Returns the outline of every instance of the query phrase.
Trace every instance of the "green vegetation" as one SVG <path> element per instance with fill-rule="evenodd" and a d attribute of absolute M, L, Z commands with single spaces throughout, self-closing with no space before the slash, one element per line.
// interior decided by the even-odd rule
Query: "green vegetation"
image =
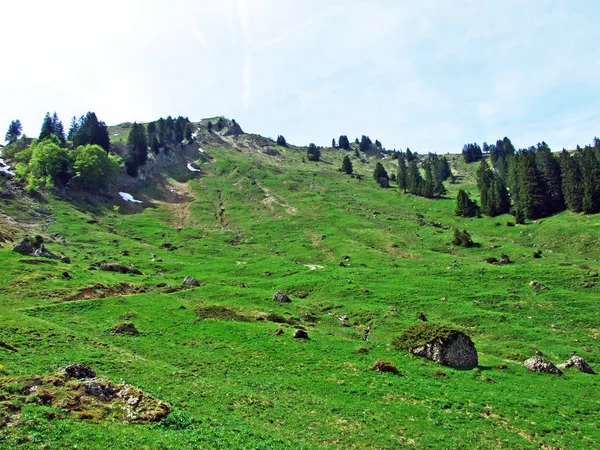
<path fill-rule="evenodd" d="M 461 155 L 446 157 L 457 184 L 445 183 L 446 194 L 429 199 L 395 187 L 383 190 L 372 177 L 377 162 L 389 173 L 400 172 L 400 158 L 389 152 L 384 160 L 367 152 L 354 159 L 344 148 L 320 149 L 319 163 L 306 164 L 306 148 L 276 146 L 276 142 L 255 135 L 225 136 L 232 122 L 215 118 L 192 124 L 199 134 L 185 146 L 171 139 L 167 118 L 146 126 L 146 135 L 164 136 L 159 154 L 170 152 L 169 158 L 148 157 L 147 163 L 163 176 L 143 182 L 120 173 L 102 193 L 72 185 L 77 175 L 63 189 L 27 194 L 10 179 L 0 175 L 0 267 L 0 448 L 163 448 L 167 449 L 238 448 L 593 448 L 600 446 L 600 435 L 595 418 L 600 414 L 600 380 L 570 368 L 560 377 L 528 372 L 521 365 L 538 350 L 556 364 L 580 354 L 596 371 L 600 366 L 599 322 L 600 216 L 564 210 L 538 221 L 515 225 L 512 215 L 475 218 L 454 215 L 459 188 L 481 203 L 476 164 L 466 163 Z M 71 391 L 40 383 L 40 394 L 22 393 L 32 380 L 47 380 L 61 367 L 74 362 L 86 364 L 115 386 L 126 383 L 171 406 L 173 411 L 159 422 L 132 424 L 123 419 L 119 404 L 90 402 L 91 409 L 73 412 L 61 405 Z M 417 323 L 416 312 L 424 313 L 436 329 L 422 336 L 443 335 L 445 328 L 465 330 L 477 347 L 480 367 L 469 371 L 446 368 L 396 349 L 397 336 Z M 71 263 L 14 253 L 11 247 L 24 235 L 42 234 L 48 251 L 70 257 Z M 50 138 L 27 147 L 22 137 L 7 147 L 28 166 L 38 146 L 61 146 Z M 428 157 L 406 149 L 401 158 L 425 180 Z M 77 148 L 65 150 L 82 177 L 99 180 L 95 174 L 81 175 L 87 158 L 101 157 L 97 146 L 77 162 Z M 114 151 L 124 146 L 132 123 L 111 129 Z M 99 271 L 99 261 L 138 268 L 141 274 Z M 455 229 L 479 244 L 467 247 L 453 245 Z M 345 156 L 352 157 L 354 178 L 339 170 Z M 378 360 L 397 368 L 402 375 L 372 369 Z M 291 303 L 274 302 L 271 296 L 278 290 L 288 293 Z M 122 188 L 143 204 L 124 202 L 118 194 Z M 487 264 L 485 258 L 502 258 L 510 254 L 510 264 Z M 199 279 L 197 288 L 181 286 L 186 275 Z M 291 336 L 302 327 L 311 339 L 301 341 Z M 202 174 L 191 173 L 184 164 L 191 160 Z M 533 279 L 548 289 L 532 289 Z M 438 172 L 431 163 L 431 181 Z"/>
<path fill-rule="evenodd" d="M 428 343 L 433 342 L 438 340 L 445 341 L 462 332 L 459 328 L 450 325 L 427 322 L 421 322 L 411 326 L 406 329 L 397 337 L 393 340 L 393 344 L 397 349 L 410 350 L 420 347 Z"/>

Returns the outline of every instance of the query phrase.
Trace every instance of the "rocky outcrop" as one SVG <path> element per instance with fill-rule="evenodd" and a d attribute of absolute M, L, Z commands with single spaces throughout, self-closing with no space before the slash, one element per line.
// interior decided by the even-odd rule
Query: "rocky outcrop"
<path fill-rule="evenodd" d="M 309 339 L 308 333 L 305 330 L 301 329 L 296 329 L 293 335 L 293 338 L 298 339 Z"/>
<path fill-rule="evenodd" d="M 446 339 L 437 339 L 422 346 L 412 349 L 412 353 L 418 356 L 426 357 L 439 364 L 461 369 L 471 369 L 477 367 L 478 363 L 478 354 L 473 342 L 468 336 L 462 333 L 458 333 Z"/>
<path fill-rule="evenodd" d="M 562 364 L 559 364 L 557 367 L 562 370 L 574 367 L 582 372 L 590 374 L 595 374 L 595 372 L 584 359 L 578 356 L 572 356 L 569 360 Z"/>
<path fill-rule="evenodd" d="M 537 355 L 527 360 L 524 363 L 524 367 L 528 370 L 534 372 L 538 372 L 552 374 L 556 374 L 561 375 L 562 371 L 558 368 L 551 362 L 547 360 L 540 356 Z"/>
<path fill-rule="evenodd" d="M 46 249 L 43 238 L 40 236 L 36 236 L 35 238 L 25 237 L 13 247 L 13 251 L 23 255 L 41 257 L 57 260 L 63 260 L 68 263 L 70 263 L 70 259 L 59 256 L 53 253 Z"/>
<path fill-rule="evenodd" d="M 278 291 L 274 293 L 273 298 L 274 301 L 281 302 L 291 302 L 291 301 L 287 295 L 287 294 L 280 290 L 278 290 Z"/>
<path fill-rule="evenodd" d="M 127 274 L 142 275 L 142 272 L 138 269 L 132 266 L 126 266 L 121 264 L 115 263 L 97 262 L 91 264 L 90 267 L 91 270 L 100 269 L 98 270 Z"/>
<path fill-rule="evenodd" d="M 77 379 L 96 378 L 96 372 L 91 368 L 83 364 L 74 363 L 67 366 L 59 368 L 59 372 L 64 373 L 66 380 L 73 378 Z"/>

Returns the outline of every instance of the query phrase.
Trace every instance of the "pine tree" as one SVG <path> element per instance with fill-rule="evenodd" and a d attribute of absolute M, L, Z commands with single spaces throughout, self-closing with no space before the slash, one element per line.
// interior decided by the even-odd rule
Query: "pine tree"
<path fill-rule="evenodd" d="M 527 150 L 521 150 L 515 157 L 517 160 L 514 166 L 518 189 L 518 195 L 514 205 L 516 214 L 515 217 L 533 220 L 543 217 L 547 214 L 546 201 L 546 196 L 548 188 L 545 182 L 543 174 L 538 170 L 535 159 L 535 148 L 531 148 Z M 511 187 L 511 193 L 513 192 Z"/>
<path fill-rule="evenodd" d="M 287 147 L 287 143 L 285 137 L 281 135 L 278 135 L 276 142 L 279 146 Z"/>
<path fill-rule="evenodd" d="M 59 119 L 56 112 L 55 111 L 52 117 L 52 134 L 53 134 L 58 137 L 59 140 L 64 147 L 66 140 L 63 124 Z"/>
<path fill-rule="evenodd" d="M 99 121 L 94 112 L 89 112 L 79 120 L 79 128 L 73 137 L 73 145 L 76 147 L 83 145 L 100 145 L 108 153 L 110 149 L 110 140 L 108 132 L 108 128 L 103 121 Z"/>
<path fill-rule="evenodd" d="M 472 217 L 479 216 L 480 212 L 479 208 L 474 200 L 471 200 L 469 194 L 465 191 L 460 188 L 457 194 L 457 199 L 455 211 L 456 216 L 468 217 Z"/>
<path fill-rule="evenodd" d="M 548 200 L 546 203 L 546 214 L 554 214 L 565 209 L 565 204 L 563 195 L 561 170 L 559 162 L 555 157 L 546 143 L 544 142 L 537 145 L 535 156 L 538 169 L 543 175 L 548 189 L 546 196 Z"/>
<path fill-rule="evenodd" d="M 580 161 L 581 157 L 580 153 L 576 153 L 572 155 L 563 149 L 563 150 L 560 154 L 560 161 L 562 176 L 562 185 L 565 202 L 568 209 L 574 212 L 581 212 L 583 209 L 582 203 L 583 197 L 583 178 Z"/>
<path fill-rule="evenodd" d="M 350 143 L 346 135 L 341 135 L 338 140 L 338 143 L 339 147 L 345 150 L 349 150 L 350 148 Z"/>
<path fill-rule="evenodd" d="M 480 163 L 479 167 L 477 171 L 477 186 L 480 192 L 480 196 L 481 210 L 483 214 L 491 215 L 491 206 L 490 191 L 493 179 L 493 174 L 489 168 L 486 160 L 482 159 Z"/>
<path fill-rule="evenodd" d="M 373 175 L 373 177 L 378 184 L 382 187 L 386 187 L 385 188 L 389 187 L 389 177 L 387 172 L 383 166 L 380 162 L 377 162 L 376 165 Z"/>
<path fill-rule="evenodd" d="M 40 142 L 41 140 L 45 139 L 50 136 L 53 132 L 53 125 L 52 118 L 49 112 L 47 112 L 44 118 L 42 126 L 38 140 L 39 138 Z"/>
<path fill-rule="evenodd" d="M 369 150 L 372 146 L 372 142 L 368 136 L 362 135 L 359 148 L 360 148 L 360 151 L 365 152 Z"/>
<path fill-rule="evenodd" d="M 191 122 L 187 122 L 185 126 L 185 130 L 184 134 L 185 140 L 189 142 L 192 140 L 193 130 L 193 126 Z"/>
<path fill-rule="evenodd" d="M 407 182 L 408 178 L 408 169 L 406 163 L 406 159 L 404 154 L 400 154 L 398 158 L 399 168 L 397 178 L 398 183 L 398 187 L 403 190 L 404 193 L 406 193 L 408 186 Z"/>
<path fill-rule="evenodd" d="M 155 155 L 159 154 L 160 150 L 160 144 L 156 135 L 154 133 L 150 139 L 150 144 L 151 150 Z"/>
<path fill-rule="evenodd" d="M 332 140 L 332 148 L 336 148 L 336 142 L 334 137 Z"/>
<path fill-rule="evenodd" d="M 353 170 L 353 166 L 351 161 L 347 154 L 345 155 L 342 162 L 342 171 L 346 173 L 347 174 L 352 174 Z"/>
<path fill-rule="evenodd" d="M 146 131 L 143 125 L 141 124 L 134 123 L 129 133 L 127 142 L 128 146 L 128 154 L 125 159 L 126 170 L 129 175 L 133 176 L 137 176 L 138 168 L 146 163 L 148 146 L 147 141 Z"/>
<path fill-rule="evenodd" d="M 582 209 L 584 213 L 590 214 L 600 212 L 600 161 L 598 153 L 592 147 L 586 147 L 581 152 L 581 167 L 583 187 Z"/>
<path fill-rule="evenodd" d="M 73 116 L 71 120 L 71 121 L 67 138 L 69 141 L 73 141 L 78 132 L 80 128 L 81 121 L 83 118 L 79 119 L 78 120 L 76 116 Z"/>
<path fill-rule="evenodd" d="M 423 182 L 416 160 L 412 160 L 409 165 L 408 169 L 407 178 L 407 187 L 409 192 L 415 195 L 420 195 L 422 188 L 422 184 Z M 409 151 L 407 148 L 407 152 Z"/>
<path fill-rule="evenodd" d="M 5 136 L 5 141 L 11 144 L 17 141 L 22 134 L 22 125 L 19 119 L 11 121 L 8 130 Z"/>

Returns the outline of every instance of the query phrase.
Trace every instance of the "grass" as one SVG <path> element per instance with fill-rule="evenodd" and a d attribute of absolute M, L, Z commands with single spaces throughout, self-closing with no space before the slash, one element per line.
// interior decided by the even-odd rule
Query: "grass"
<path fill-rule="evenodd" d="M 456 160 L 452 166 L 464 176 L 460 184 L 448 185 L 447 199 L 429 200 L 378 187 L 371 177 L 375 159 L 362 162 L 349 153 L 362 180 L 339 173 L 344 151 L 324 149 L 320 163 L 304 163 L 305 152 L 276 146 L 279 156 L 207 142 L 201 145 L 212 157 L 197 161 L 205 175 L 186 182 L 194 197 L 184 205 L 189 216 L 184 226 L 174 217 L 171 202 L 153 202 L 153 208 L 140 209 L 113 199 L 72 203 L 49 193 L 43 206 L 53 217 L 42 230 L 49 251 L 70 256 L 72 264 L 29 265 L 5 243 L 0 249 L 0 340 L 18 349 L 18 353 L 0 347 L 0 391 L 14 378 L 49 375 L 70 362 L 84 363 L 115 384 L 124 381 L 173 406 L 173 413 L 158 424 L 127 424 L 117 420 L 80 420 L 53 406 L 24 401 L 17 423 L 0 429 L 0 447 L 93 448 L 428 448 L 537 447 L 592 448 L 600 446 L 600 433 L 595 419 L 600 412 L 598 378 L 569 370 L 561 378 L 526 372 L 521 363 L 538 350 L 557 364 L 577 353 L 595 367 L 600 361 L 598 295 L 600 217 L 565 212 L 527 225 L 505 226 L 513 217 L 466 219 L 453 216 L 457 189 L 466 188 L 477 198 L 473 175 L 477 167 Z M 477 346 L 480 366 L 471 372 L 444 368 L 395 348 L 391 343 L 402 331 L 417 323 L 415 312 L 424 312 L 430 321 L 464 329 Z M 88 269 L 92 263 L 103 260 L 136 266 L 143 275 L 121 274 Z M 451 244 L 453 228 L 467 229 L 479 247 L 459 248 Z M 2 211 L 25 210 L 38 200 L 0 199 Z M 378 359 L 394 364 L 403 376 L 370 370 Z M 125 321 L 133 323 L 140 335 L 115 334 L 111 328 Z M 200 287 L 183 290 L 180 285 L 187 274 L 200 280 Z M 508 254 L 512 264 L 489 265 L 483 259 Z M 278 303 L 271 299 L 277 289 L 289 293 L 291 303 Z M 299 341 L 291 337 L 298 326 L 306 329 L 311 340 Z M 535 291 L 528 285 L 532 279 L 547 285 L 548 291 Z M 0 411 L 8 411 L 9 400 L 0 400 Z M 395 164 L 388 159 L 383 162 L 389 173 Z M 542 249 L 542 258 L 531 256 Z"/>

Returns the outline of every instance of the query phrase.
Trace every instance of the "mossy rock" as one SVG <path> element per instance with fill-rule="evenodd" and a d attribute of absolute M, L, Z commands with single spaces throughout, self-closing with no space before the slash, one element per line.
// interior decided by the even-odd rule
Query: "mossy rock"
<path fill-rule="evenodd" d="M 425 345 L 436 340 L 445 341 L 458 334 L 463 333 L 459 328 L 448 325 L 428 322 L 423 322 L 411 326 L 406 329 L 393 341 L 393 345 L 398 349 L 409 350 Z"/>

